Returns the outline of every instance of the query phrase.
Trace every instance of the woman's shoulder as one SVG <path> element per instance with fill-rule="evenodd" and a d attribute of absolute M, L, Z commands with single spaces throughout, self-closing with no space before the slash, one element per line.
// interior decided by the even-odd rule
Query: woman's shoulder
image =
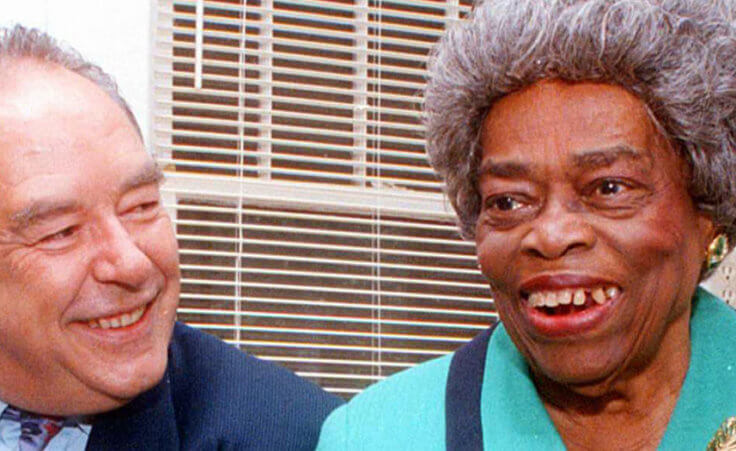
<path fill-rule="evenodd" d="M 444 449 L 445 395 L 447 376 L 452 356 L 451 354 L 424 363 L 403 371 L 375 384 L 353 398 L 350 402 L 334 411 L 323 425 L 318 450 L 419 449 Z"/>
<path fill-rule="evenodd" d="M 736 327 L 736 308 L 702 287 L 697 288 L 694 298 L 692 317 L 693 327 L 710 329 L 717 325 L 732 330 Z"/>

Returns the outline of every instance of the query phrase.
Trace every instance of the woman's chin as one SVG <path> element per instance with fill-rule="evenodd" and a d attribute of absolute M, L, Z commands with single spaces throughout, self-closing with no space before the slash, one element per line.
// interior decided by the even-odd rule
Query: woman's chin
<path fill-rule="evenodd" d="M 579 362 L 579 364 L 572 364 L 559 365 L 560 359 L 553 365 L 544 365 L 544 361 L 538 363 L 543 365 L 532 371 L 536 383 L 539 389 L 567 390 L 586 397 L 595 397 L 602 396 L 608 393 L 621 375 L 622 366 L 611 361 L 597 362 L 593 359 L 582 362 L 578 358 L 569 363 Z"/>

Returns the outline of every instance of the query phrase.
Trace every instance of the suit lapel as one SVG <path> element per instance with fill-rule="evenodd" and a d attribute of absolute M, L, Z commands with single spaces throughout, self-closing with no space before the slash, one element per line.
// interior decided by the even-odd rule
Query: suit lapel
<path fill-rule="evenodd" d="M 179 450 L 179 441 L 174 410 L 172 401 L 169 374 L 168 369 L 163 379 L 156 387 L 139 396 L 131 402 L 119 409 L 99 416 L 94 419 L 91 434 L 87 446 L 87 450 Z"/>
<path fill-rule="evenodd" d="M 481 393 L 488 343 L 494 328 L 495 324 L 458 350 L 453 356 L 450 366 L 446 390 L 446 450 L 451 451 L 481 451 L 483 447 L 482 429 L 480 411 Z"/>

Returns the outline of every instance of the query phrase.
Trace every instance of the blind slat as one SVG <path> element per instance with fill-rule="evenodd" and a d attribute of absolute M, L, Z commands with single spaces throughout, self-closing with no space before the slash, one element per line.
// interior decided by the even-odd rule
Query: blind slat
<path fill-rule="evenodd" d="M 152 129 L 154 149 L 167 177 L 161 191 L 166 209 L 172 212 L 180 248 L 182 290 L 179 318 L 244 350 L 284 365 L 335 393 L 350 397 L 367 385 L 424 360 L 448 353 L 499 318 L 479 271 L 473 243 L 461 240 L 456 230 L 454 215 L 441 195 L 441 184 L 427 162 L 420 113 L 428 54 L 436 39 L 470 9 L 470 0 L 408 0 L 339 2 L 324 0 L 282 0 L 271 2 L 205 0 L 200 10 L 194 0 L 157 0 L 152 103 L 156 111 Z"/>

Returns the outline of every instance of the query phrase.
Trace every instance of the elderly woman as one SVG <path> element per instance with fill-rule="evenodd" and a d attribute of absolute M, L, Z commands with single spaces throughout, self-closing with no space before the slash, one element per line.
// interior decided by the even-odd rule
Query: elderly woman
<path fill-rule="evenodd" d="M 433 166 L 444 180 L 464 236 L 475 239 L 481 271 L 488 278 L 501 323 L 453 354 L 410 369 L 372 387 L 332 414 L 323 428 L 319 449 L 419 449 L 704 449 L 725 419 L 736 416 L 736 312 L 697 286 L 730 249 L 736 234 L 736 36 L 734 1 L 698 0 L 490 0 L 477 4 L 469 19 L 446 34 L 433 55 L 425 101 L 428 149 Z"/>

